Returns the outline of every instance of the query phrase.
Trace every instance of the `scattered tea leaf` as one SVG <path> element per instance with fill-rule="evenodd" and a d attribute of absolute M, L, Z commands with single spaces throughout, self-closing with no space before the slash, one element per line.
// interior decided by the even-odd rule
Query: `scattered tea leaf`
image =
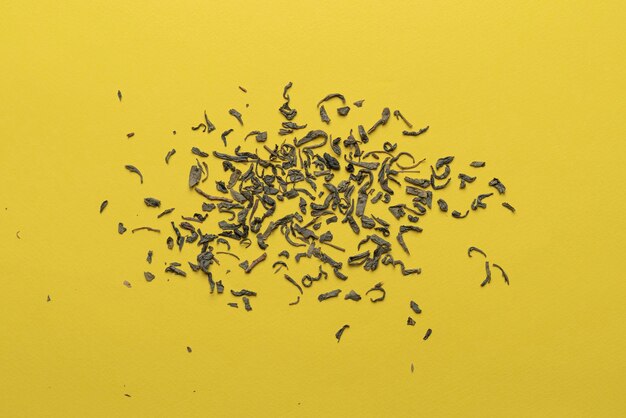
<path fill-rule="evenodd" d="M 125 165 L 125 168 L 132 173 L 133 173 L 137 174 L 140 178 L 140 183 L 143 184 L 143 177 L 140 171 L 135 166 L 129 165 Z"/>
<path fill-rule="evenodd" d="M 347 325 L 343 325 L 336 333 L 335 336 L 337 340 L 338 344 L 340 341 L 342 336 L 346 329 L 350 328 L 350 325 L 346 324 Z"/>

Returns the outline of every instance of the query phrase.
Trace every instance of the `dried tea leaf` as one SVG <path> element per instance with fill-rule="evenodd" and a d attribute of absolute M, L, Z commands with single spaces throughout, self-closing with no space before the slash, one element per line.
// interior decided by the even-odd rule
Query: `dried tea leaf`
<path fill-rule="evenodd" d="M 249 297 L 244 296 L 242 299 L 246 311 L 251 311 L 252 309 L 251 304 L 250 306 L 250 302 L 248 298 Z"/>
<path fill-rule="evenodd" d="M 118 224 L 118 232 L 120 235 L 126 232 L 127 230 L 127 228 L 121 222 L 119 223 Z"/>
<path fill-rule="evenodd" d="M 481 282 L 481 287 L 483 287 L 491 282 L 491 273 L 489 265 L 489 261 L 486 261 L 485 263 L 486 277 L 482 283 Z"/>
<path fill-rule="evenodd" d="M 347 116 L 350 110 L 350 108 L 349 106 L 345 106 L 337 109 L 337 113 L 341 116 Z"/>
<path fill-rule="evenodd" d="M 383 288 L 383 282 L 379 282 L 372 288 L 366 292 L 366 295 L 370 293 L 371 292 L 375 292 L 377 291 L 382 293 L 380 297 L 374 299 L 370 297 L 371 302 L 376 303 L 384 300 L 386 295 L 386 291 Z"/>
<path fill-rule="evenodd" d="M 147 282 L 150 282 L 154 280 L 155 276 L 150 272 L 144 272 L 144 277 Z"/>
<path fill-rule="evenodd" d="M 169 161 L 172 156 L 176 153 L 176 151 L 175 149 L 171 149 L 166 155 L 165 160 L 166 164 L 169 164 Z"/>
<path fill-rule="evenodd" d="M 152 263 L 153 251 L 151 250 L 149 250 L 147 254 L 147 256 L 146 261 L 150 264 Z"/>
<path fill-rule="evenodd" d="M 506 187 L 501 183 L 499 179 L 495 178 L 494 178 L 487 184 L 490 186 L 494 187 L 499 193 L 500 194 L 504 194 L 506 189 Z"/>
<path fill-rule="evenodd" d="M 171 213 L 176 209 L 174 208 L 170 208 L 165 210 L 158 215 L 157 214 L 157 218 L 160 218 Z"/>
<path fill-rule="evenodd" d="M 208 117 L 205 110 L 204 113 L 204 117 L 206 125 L 206 128 L 207 134 L 215 130 L 216 128 L 211 122 L 208 118 Z"/>
<path fill-rule="evenodd" d="M 467 217 L 468 213 L 469 215 L 469 210 L 466 211 L 465 215 L 463 215 L 459 212 L 455 210 L 452 212 L 452 216 L 459 219 Z"/>
<path fill-rule="evenodd" d="M 508 203 L 503 201 L 502 206 L 509 210 L 513 213 L 515 213 L 516 209 Z"/>
<path fill-rule="evenodd" d="M 440 210 L 443 212 L 447 212 L 448 210 L 448 206 L 446 202 L 442 199 L 438 199 L 437 202 L 438 205 Z"/>
<path fill-rule="evenodd" d="M 320 107 L 321 104 L 334 98 L 339 98 L 342 102 L 344 105 L 346 102 L 345 98 L 342 94 L 336 93 L 331 93 L 333 94 L 329 94 L 322 99 L 317 103 L 317 107 Z"/>
<path fill-rule="evenodd" d="M 410 302 L 410 306 L 413 311 L 417 314 L 421 314 L 422 312 L 422 310 L 421 310 L 416 302 L 411 300 Z"/>
<path fill-rule="evenodd" d="M 414 326 L 416 323 L 414 319 L 413 321 L 413 318 L 409 316 L 407 320 L 407 325 L 412 326 Z"/>
<path fill-rule="evenodd" d="M 336 333 L 335 336 L 337 340 L 338 344 L 343 334 L 346 329 L 350 328 L 350 325 L 346 324 L 347 325 L 343 325 Z"/>
<path fill-rule="evenodd" d="M 353 290 L 349 291 L 344 297 L 345 300 L 361 301 L 361 296 Z"/>
<path fill-rule="evenodd" d="M 144 202 L 147 207 L 160 207 L 161 205 L 161 204 L 160 200 L 150 197 L 146 197 L 148 198 L 144 198 Z"/>
<path fill-rule="evenodd" d="M 358 100 L 353 103 L 356 107 L 362 107 L 362 106 L 364 102 L 364 100 Z"/>
<path fill-rule="evenodd" d="M 100 208 L 100 213 L 102 213 L 107 206 L 108 204 L 108 200 L 105 200 L 101 203 Z"/>
<path fill-rule="evenodd" d="M 135 166 L 129 165 L 125 165 L 125 168 L 132 173 L 133 173 L 137 174 L 140 178 L 140 183 L 143 184 L 143 177 L 140 171 Z"/>
<path fill-rule="evenodd" d="M 119 100 L 121 103 L 122 99 L 122 93 L 119 89 L 117 92 L 118 101 Z"/>
<path fill-rule="evenodd" d="M 485 167 L 486 163 L 483 161 L 474 161 L 470 163 L 471 168 L 472 167 L 477 168 Z"/>
<path fill-rule="evenodd" d="M 202 177 L 202 170 L 199 166 L 194 165 L 190 167 L 189 180 L 189 188 L 193 188 L 199 184 Z"/>
<path fill-rule="evenodd" d="M 413 126 L 402 114 L 399 110 L 395 110 L 393 113 L 397 120 L 401 120 L 410 128 L 414 127 Z"/>
<path fill-rule="evenodd" d="M 494 267 L 501 271 L 502 274 L 505 282 L 508 286 L 509 284 L 509 280 L 508 276 L 504 270 L 499 265 L 494 263 L 493 266 Z"/>
<path fill-rule="evenodd" d="M 318 299 L 320 302 L 324 301 L 328 299 L 337 297 L 341 292 L 341 290 L 340 289 L 336 289 L 319 295 L 318 298 Z"/>
<path fill-rule="evenodd" d="M 209 154 L 203 151 L 196 147 L 192 147 L 191 152 L 195 155 L 205 158 L 209 156 Z"/>
<path fill-rule="evenodd" d="M 321 120 L 325 123 L 327 124 L 330 123 L 330 119 L 326 111 L 324 106 L 322 105 L 319 110 Z"/>
<path fill-rule="evenodd" d="M 428 328 L 423 338 L 424 341 L 428 339 L 431 335 L 432 333 L 432 329 Z"/>
<path fill-rule="evenodd" d="M 227 146 L 227 136 L 234 131 L 232 130 L 234 129 L 228 129 L 221 134 L 221 138 L 225 146 Z"/>
<path fill-rule="evenodd" d="M 405 136 L 409 136 L 416 137 L 428 131 L 429 130 L 429 126 L 425 126 L 427 127 L 421 128 L 417 131 L 409 131 L 405 130 L 401 133 Z"/>
<path fill-rule="evenodd" d="M 152 232 L 160 233 L 160 230 L 158 229 L 152 228 L 147 226 L 143 226 L 143 227 L 134 228 L 131 232 L 133 233 L 144 230 Z"/>
<path fill-rule="evenodd" d="M 123 283 L 123 285 L 127 287 L 127 288 L 131 288 L 132 287 L 131 283 L 126 280 Z"/>
<path fill-rule="evenodd" d="M 246 296 L 257 296 L 257 294 L 256 292 L 245 289 L 239 290 L 241 291 L 236 291 L 231 289 L 231 293 L 232 295 L 237 297 Z"/>
<path fill-rule="evenodd" d="M 390 117 L 390 109 L 386 107 L 387 108 L 384 108 L 382 112 L 381 117 L 367 132 L 369 134 L 373 133 L 378 127 L 382 125 L 386 125 Z"/>
<path fill-rule="evenodd" d="M 241 113 L 234 109 L 231 109 L 227 112 L 231 115 L 237 119 L 241 126 L 243 126 L 243 122 Z"/>
<path fill-rule="evenodd" d="M 472 257 L 471 253 L 475 251 L 481 254 L 486 258 L 488 256 L 480 249 L 476 247 L 472 246 L 469 248 L 467 253 L 470 258 Z"/>

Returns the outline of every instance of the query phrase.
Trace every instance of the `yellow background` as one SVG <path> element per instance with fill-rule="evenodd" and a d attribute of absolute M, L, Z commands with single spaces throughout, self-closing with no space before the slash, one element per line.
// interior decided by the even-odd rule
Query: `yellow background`
<path fill-rule="evenodd" d="M 482 2 L 410 2 L 298 1 L 254 2 L 2 1 L 0 39 L 0 259 L 0 415 L 7 417 L 54 416 L 520 416 L 625 416 L 626 365 L 624 251 L 625 32 L 626 4 L 622 1 Z M 413 252 L 406 264 L 422 266 L 422 276 L 408 278 L 382 267 L 374 275 L 352 268 L 345 286 L 333 277 L 308 291 L 299 306 L 288 306 L 297 292 L 270 267 L 283 245 L 279 235 L 270 239 L 269 260 L 247 276 L 227 257 L 214 275 L 231 286 L 258 290 L 251 314 L 224 306 L 233 297 L 209 295 L 207 281 L 191 273 L 185 279 L 163 274 L 164 263 L 193 256 L 191 247 L 181 255 L 165 250 L 165 233 L 116 234 L 118 220 L 130 228 L 146 224 L 168 229 L 141 200 L 151 195 L 176 208 L 171 220 L 198 210 L 201 200 L 185 186 L 193 145 L 205 150 L 222 149 L 219 132 L 233 125 L 230 144 L 241 141 L 244 131 L 261 128 L 276 138 L 282 87 L 292 80 L 292 105 L 300 112 L 297 120 L 320 126 L 314 103 L 329 92 L 343 92 L 350 101 L 365 99 L 365 107 L 353 110 L 345 122 L 334 117 L 329 131 L 345 136 L 347 128 L 374 123 L 384 106 L 400 109 L 418 127 L 428 124 L 432 130 L 417 139 L 397 137 L 403 126 L 394 120 L 372 137 L 372 149 L 388 139 L 429 160 L 454 154 L 453 177 L 474 158 L 488 161 L 476 184 L 461 192 L 455 186 L 441 193 L 453 207 L 463 208 L 493 175 L 507 186 L 506 199 L 519 209 L 515 215 L 501 208 L 499 195 L 491 198 L 488 209 L 456 221 L 436 211 L 420 220 L 425 232 L 405 237 Z M 315 294 L 337 287 L 363 292 L 382 279 L 389 293 L 385 303 L 316 302 Z M 490 287 L 478 287 L 484 275 L 482 260 L 466 258 L 469 245 L 479 246 L 508 271 L 512 284 L 507 288 L 496 273 Z M 209 136 L 189 131 L 206 109 L 219 130 Z M 415 327 L 406 327 L 409 299 L 417 300 L 424 310 Z M 290 260 L 291 276 L 316 270 L 315 264 Z M 354 235 L 336 223 L 337 243 L 353 246 Z M 211 158 L 211 178 L 202 187 L 210 191 L 223 171 Z M 240 129 L 226 112 L 232 106 L 243 112 L 246 126 Z M 122 167 L 133 163 L 145 173 L 144 185 Z M 333 334 L 345 323 L 352 324 L 338 345 Z M 178 151 L 167 167 L 162 159 L 171 147 Z M 252 259 L 262 252 L 253 246 L 241 256 Z M 142 279 L 148 269 L 158 276 L 151 284 Z M 153 265 L 145 264 L 146 250 L 155 250 Z M 97 209 L 104 198 L 111 203 L 101 216 Z M 422 342 L 424 330 L 433 328 L 431 340 Z"/>

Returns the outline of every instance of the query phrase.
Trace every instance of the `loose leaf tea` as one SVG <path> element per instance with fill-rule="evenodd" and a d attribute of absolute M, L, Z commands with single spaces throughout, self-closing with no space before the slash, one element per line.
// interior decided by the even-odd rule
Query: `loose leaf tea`
<path fill-rule="evenodd" d="M 170 208 L 165 210 L 158 215 L 157 214 L 157 218 L 160 218 L 171 213 L 176 209 L 174 208 Z"/>
<path fill-rule="evenodd" d="M 337 113 L 341 116 L 347 116 L 350 110 L 350 108 L 349 106 L 345 106 L 337 109 Z"/>
<path fill-rule="evenodd" d="M 422 128 L 417 131 L 407 131 L 405 130 L 401 133 L 405 136 L 410 136 L 415 137 L 420 135 L 428 131 L 429 130 L 429 126 L 425 126 L 427 127 Z"/>
<path fill-rule="evenodd" d="M 413 311 L 417 314 L 421 314 L 422 312 L 417 303 L 413 301 L 410 301 L 410 306 Z"/>
<path fill-rule="evenodd" d="M 321 302 L 331 298 L 334 298 L 338 296 L 341 292 L 341 290 L 339 289 L 335 289 L 335 290 L 321 294 L 318 296 L 318 300 Z"/>
<path fill-rule="evenodd" d="M 381 115 L 381 118 L 376 122 L 374 124 L 367 132 L 369 134 L 373 133 L 379 126 L 385 125 L 388 121 L 390 116 L 390 112 L 389 108 L 384 108 Z"/>
<path fill-rule="evenodd" d="M 248 298 L 249 297 L 244 296 L 243 298 L 242 296 L 242 300 L 244 304 L 244 306 L 246 311 L 252 311 L 252 306 L 251 308 L 250 302 Z"/>
<path fill-rule="evenodd" d="M 107 206 L 108 204 L 108 200 L 105 200 L 101 203 L 100 208 L 100 213 L 102 213 Z"/>
<path fill-rule="evenodd" d="M 399 110 L 395 110 L 393 113 L 397 120 L 401 120 L 410 128 L 414 127 L 413 126 L 402 114 Z"/>
<path fill-rule="evenodd" d="M 121 103 L 122 99 L 122 93 L 119 89 L 117 92 L 118 101 L 119 100 Z"/>
<path fill-rule="evenodd" d="M 135 228 L 130 232 L 134 233 L 138 231 L 145 230 L 147 231 L 160 233 L 160 230 L 158 229 L 153 228 L 145 226 L 141 227 Z"/>
<path fill-rule="evenodd" d="M 118 224 L 118 232 L 120 235 L 127 231 L 127 229 L 121 222 L 119 223 Z"/>
<path fill-rule="evenodd" d="M 431 335 L 432 333 L 432 329 L 428 328 L 423 338 L 424 341 L 428 339 Z"/>
<path fill-rule="evenodd" d="M 326 111 L 324 106 L 321 106 L 319 110 L 320 114 L 320 117 L 323 122 L 328 124 L 329 122 L 330 124 L 330 119 Z"/>
<path fill-rule="evenodd" d="M 361 300 L 361 296 L 354 291 L 355 290 L 352 290 L 344 296 L 344 299 L 347 300 L 359 301 Z"/>
<path fill-rule="evenodd" d="M 481 282 L 481 287 L 483 287 L 487 284 L 491 282 L 491 273 L 489 263 L 489 261 L 486 261 L 485 263 L 486 277 L 482 283 Z"/>
<path fill-rule="evenodd" d="M 502 205 L 504 207 L 514 213 L 515 213 L 516 209 L 508 203 L 507 202 L 503 202 Z"/>
<path fill-rule="evenodd" d="M 141 172 L 135 167 L 131 165 L 126 165 L 125 168 L 132 173 L 133 173 L 137 174 L 140 178 L 140 183 L 143 184 L 143 176 Z"/>
<path fill-rule="evenodd" d="M 195 166 L 191 166 L 189 176 L 189 188 L 193 188 L 199 184 L 202 177 L 202 170 L 199 166 L 193 165 Z"/>
<path fill-rule="evenodd" d="M 378 298 L 370 298 L 371 302 L 376 303 L 384 300 L 386 295 L 386 291 L 382 288 L 383 284 L 382 282 L 379 282 L 372 288 L 366 292 L 366 296 L 368 293 L 373 292 L 377 291 L 382 293 L 381 294 Z"/>
<path fill-rule="evenodd" d="M 344 325 L 336 332 L 335 337 L 336 337 L 338 344 L 343 334 L 346 329 L 350 328 L 350 325 L 346 324 L 347 325 Z"/>
<path fill-rule="evenodd" d="M 190 150 L 196 163 L 189 167 L 188 187 L 196 192 L 187 194 L 197 205 L 174 217 L 174 207 L 161 211 L 154 220 L 160 229 L 145 225 L 131 231 L 166 232 L 165 243 L 170 253 L 185 257 L 180 261 L 165 262 L 165 273 L 186 277 L 183 264 L 191 276 L 199 275 L 208 285 L 210 297 L 240 297 L 246 311 L 251 311 L 250 298 L 257 297 L 257 292 L 246 289 L 234 290 L 228 281 L 233 261 L 248 274 L 267 258 L 267 247 L 276 246 L 279 259 L 272 264 L 273 274 L 291 269 L 293 277 L 284 274 L 284 278 L 296 291 L 289 305 L 294 306 L 309 296 L 304 293 L 313 287 L 322 288 L 350 280 L 347 273 L 359 280 L 363 277 L 355 270 L 384 275 L 394 272 L 409 279 L 421 273 L 421 268 L 404 264 L 397 254 L 410 254 L 411 246 L 405 241 L 407 233 L 421 233 L 424 222 L 419 220 L 431 212 L 448 212 L 448 204 L 441 196 L 455 191 L 449 184 L 458 177 L 461 189 L 479 186 L 477 177 L 453 171 L 456 166 L 453 155 L 441 157 L 422 167 L 427 159 L 402 149 L 405 142 L 398 138 L 419 136 L 430 130 L 428 125 L 416 130 L 398 109 L 392 113 L 400 123 L 391 123 L 385 141 L 370 140 L 369 135 L 388 123 L 391 113 L 388 107 L 383 108 L 379 119 L 373 123 L 357 120 L 360 112 L 352 109 L 345 96 L 339 93 L 328 94 L 317 103 L 323 129 L 295 119 L 298 113 L 291 105 L 291 81 L 284 86 L 278 110 L 284 119 L 278 127 L 258 126 L 233 138 L 231 128 L 222 131 L 220 140 L 204 140 Z M 333 298 L 343 301 L 359 302 L 363 297 L 350 287 L 314 293 L 320 302 Z M 454 218 L 466 218 L 470 210 L 487 209 L 487 201 L 494 193 L 477 193 L 466 212 L 455 210 L 450 214 Z M 351 129 L 338 135 L 332 129 L 326 106 L 350 122 Z M 205 113 L 191 128 L 192 132 L 209 134 L 216 129 Z M 383 302 L 387 293 L 380 281 L 365 293 L 372 303 Z M 143 196 L 146 207 L 161 208 L 161 200 Z M 503 194 L 506 187 L 495 177 L 488 185 Z M 227 111 L 240 125 L 244 125 L 242 113 L 232 108 Z M 490 261 L 485 260 L 486 278 L 480 286 L 484 286 L 491 281 Z M 422 311 L 416 302 L 410 300 L 411 315 L 419 315 Z M 468 257 L 477 252 L 487 258 L 486 254 L 476 247 L 469 247 Z M 127 164 L 126 169 L 143 179 L 141 171 Z M 165 163 L 169 163 L 176 151 L 173 147 L 165 156 Z M 156 278 L 152 272 L 144 272 L 145 281 L 151 282 Z M 212 167 L 211 182 L 198 187 L 209 179 L 209 164 L 211 160 L 216 164 Z M 485 167 L 484 161 L 473 161 L 469 167 Z M 345 325 L 335 334 L 338 341 L 349 325 Z M 502 274 L 508 285 L 508 277 L 500 266 L 493 264 Z M 417 322 L 409 315 L 406 325 L 415 326 Z M 306 274 L 293 274 L 297 269 L 311 269 Z M 361 108 L 364 100 L 353 101 L 355 108 Z M 127 229 L 119 222 L 118 231 L 122 235 Z M 503 206 L 514 213 L 514 208 L 504 201 Z M 152 263 L 152 251 L 148 251 L 147 263 Z M 228 306 L 238 308 L 238 302 L 227 302 Z M 336 245 L 339 237 L 346 248 Z M 213 278 L 225 270 L 219 281 Z M 255 273 L 245 280 L 257 280 Z M 107 204 L 105 200 L 100 209 L 101 214 Z M 424 338 L 428 338 L 432 332 L 429 328 Z M 343 235 L 358 236 L 356 240 Z M 393 219 L 405 221 L 399 225 Z"/>
<path fill-rule="evenodd" d="M 483 255 L 485 258 L 487 257 L 486 253 L 482 251 L 482 250 L 476 247 L 470 246 L 467 253 L 470 258 L 472 257 L 471 253 L 474 251 L 479 253 Z"/>
<path fill-rule="evenodd" d="M 172 156 L 176 153 L 176 151 L 175 149 L 171 149 L 166 155 L 165 160 L 166 164 L 169 164 L 169 161 Z"/>
<path fill-rule="evenodd" d="M 455 218 L 465 218 L 469 214 L 469 210 L 468 209 L 464 215 L 459 212 L 460 211 L 455 210 L 452 212 L 452 216 Z"/>
<path fill-rule="evenodd" d="M 241 126 L 243 126 L 243 122 L 241 113 L 234 109 L 230 109 L 228 113 L 237 119 Z"/>
<path fill-rule="evenodd" d="M 151 207 L 160 207 L 161 203 L 159 199 L 148 197 L 143 199 L 146 206 Z"/>
<path fill-rule="evenodd" d="M 494 263 L 493 266 L 494 267 L 501 271 L 503 277 L 506 284 L 509 285 L 509 280 L 508 276 L 504 270 L 499 265 Z"/>
<path fill-rule="evenodd" d="M 499 194 L 504 194 L 506 189 L 504 185 L 501 183 L 499 179 L 495 178 L 494 178 L 489 182 L 489 186 L 495 187 Z"/>

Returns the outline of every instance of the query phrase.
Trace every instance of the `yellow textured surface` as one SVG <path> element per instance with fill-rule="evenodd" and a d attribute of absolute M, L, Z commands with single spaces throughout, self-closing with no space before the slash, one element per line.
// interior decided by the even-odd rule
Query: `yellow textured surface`
<path fill-rule="evenodd" d="M 3 23 L 0 32 L 0 255 L 0 415 L 5 417 L 328 416 L 582 416 L 624 416 L 625 359 L 624 200 L 621 164 L 625 155 L 625 2 L 478 2 L 162 2 L 4 1 L 0 6 Z M 268 130 L 275 142 L 283 85 L 292 80 L 292 105 L 300 112 L 297 120 L 321 128 L 314 104 L 327 93 L 343 92 L 350 101 L 365 99 L 365 105 L 340 122 L 330 104 L 330 131 L 345 138 L 349 128 L 375 122 L 384 106 L 400 109 L 418 127 L 428 124 L 432 130 L 418 139 L 398 137 L 402 125 L 394 119 L 372 137 L 370 150 L 388 139 L 427 161 L 454 154 L 453 177 L 461 170 L 480 177 L 463 192 L 455 186 L 441 192 L 453 209 L 467 207 L 475 194 L 489 190 L 485 183 L 495 175 L 507 186 L 506 199 L 519 209 L 514 216 L 500 206 L 501 196 L 490 197 L 488 208 L 457 221 L 436 211 L 420 220 L 424 233 L 405 236 L 413 255 L 402 259 L 423 269 L 422 276 L 406 277 L 382 267 L 373 275 L 351 268 L 345 285 L 332 277 L 308 291 L 299 306 L 289 306 L 297 291 L 270 268 L 284 242 L 280 236 L 271 237 L 268 261 L 245 276 L 234 259 L 224 258 L 215 275 L 231 288 L 247 287 L 259 291 L 250 313 L 225 306 L 234 297 L 210 295 L 200 274 L 182 278 L 163 274 L 164 263 L 193 256 L 192 247 L 180 255 L 165 248 L 167 220 L 154 221 L 157 210 L 144 207 L 142 199 L 151 195 L 176 208 L 172 219 L 198 211 L 201 199 L 185 187 L 193 145 L 207 151 L 223 148 L 218 133 L 232 125 L 231 145 L 252 129 Z M 385 303 L 330 301 L 319 304 L 316 294 L 338 287 L 362 293 L 381 279 L 389 292 Z M 507 288 L 497 274 L 491 286 L 479 288 L 484 272 L 481 258 L 467 258 L 467 246 L 476 245 L 507 270 L 512 282 Z M 210 136 L 190 131 L 206 110 L 219 129 Z M 131 228 L 146 224 L 163 228 L 163 233 L 116 234 L 119 220 Z M 332 225 L 338 244 L 354 248 L 355 236 L 343 224 Z M 406 327 L 409 299 L 415 299 L 424 310 L 415 327 Z M 315 264 L 290 260 L 293 277 L 317 270 Z M 233 106 L 243 113 L 246 126 L 240 129 L 226 111 Z M 145 175 L 144 185 L 122 167 L 134 163 Z M 208 191 L 222 171 L 212 158 Z M 345 323 L 352 325 L 338 345 L 333 334 Z M 466 164 L 475 159 L 487 161 L 487 168 L 472 171 Z M 162 160 L 171 147 L 178 150 L 168 166 Z M 254 259 L 261 251 L 252 247 L 240 256 Z M 150 284 L 142 278 L 148 269 L 158 277 Z M 144 262 L 148 248 L 155 252 L 153 265 Z M 101 216 L 97 209 L 104 198 L 111 203 Z M 426 343 L 421 338 L 429 326 L 434 332 Z"/>

